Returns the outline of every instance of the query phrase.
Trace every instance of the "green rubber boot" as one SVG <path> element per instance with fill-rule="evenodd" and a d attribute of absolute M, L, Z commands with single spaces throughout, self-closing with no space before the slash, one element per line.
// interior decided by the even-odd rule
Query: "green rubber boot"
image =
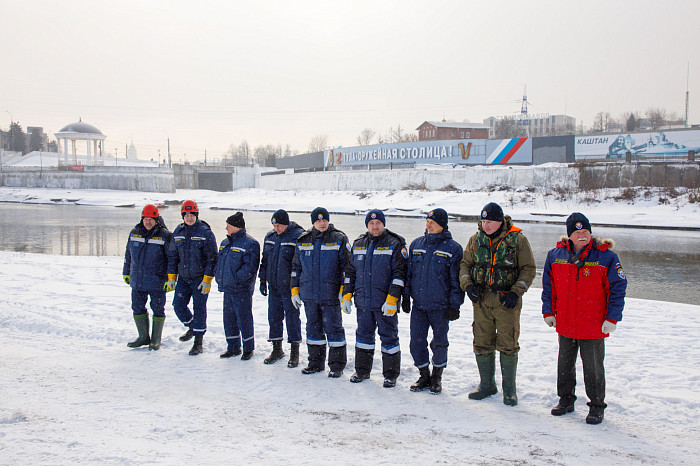
<path fill-rule="evenodd" d="M 127 346 L 131 348 L 136 348 L 150 344 L 149 329 L 149 318 L 147 313 L 133 316 L 138 332 L 138 337 L 133 341 L 128 343 Z"/>
<path fill-rule="evenodd" d="M 468 394 L 468 399 L 481 400 L 497 393 L 497 389 L 495 381 L 495 353 L 490 353 L 488 354 L 476 354 L 476 359 L 478 368 L 480 375 L 480 383 L 476 390 Z"/>
<path fill-rule="evenodd" d="M 149 346 L 149 350 L 160 350 L 162 332 L 164 324 L 165 317 L 160 317 L 154 316 L 152 326 L 151 340 Z"/>
<path fill-rule="evenodd" d="M 512 355 L 501 353 L 500 356 L 500 362 L 502 374 L 503 403 L 509 406 L 516 406 L 518 402 L 516 391 L 516 376 L 518 357 L 517 353 Z"/>

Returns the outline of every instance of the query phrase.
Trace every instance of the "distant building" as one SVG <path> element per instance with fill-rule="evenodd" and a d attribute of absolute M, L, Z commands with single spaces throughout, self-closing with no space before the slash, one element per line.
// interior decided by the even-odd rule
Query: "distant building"
<path fill-rule="evenodd" d="M 489 128 L 489 138 L 498 138 L 497 129 L 498 125 L 502 122 L 509 125 L 518 127 L 521 131 L 523 136 L 529 137 L 562 135 L 574 133 L 576 128 L 576 119 L 566 115 L 558 115 L 540 114 L 536 115 L 524 114 L 496 117 L 490 117 L 483 120 L 484 125 Z"/>
<path fill-rule="evenodd" d="M 127 150 L 127 155 L 126 157 L 131 160 L 133 160 L 137 159 L 137 151 L 133 141 L 132 141 Z"/>
<path fill-rule="evenodd" d="M 482 124 L 476 123 L 464 123 L 441 121 L 442 122 L 430 121 L 426 121 L 417 128 L 419 141 L 442 140 L 465 139 L 489 139 L 489 127 Z"/>
<path fill-rule="evenodd" d="M 103 145 L 106 137 L 100 130 L 93 126 L 83 122 L 80 118 L 79 122 L 72 123 L 64 127 L 58 132 L 55 135 L 58 141 L 59 151 L 63 156 L 63 163 L 67 165 L 72 163 L 74 165 L 78 165 L 78 155 L 86 155 L 88 159 L 92 158 L 92 165 L 103 165 L 104 155 Z M 79 153 L 79 146 L 85 145 L 86 153 Z"/>

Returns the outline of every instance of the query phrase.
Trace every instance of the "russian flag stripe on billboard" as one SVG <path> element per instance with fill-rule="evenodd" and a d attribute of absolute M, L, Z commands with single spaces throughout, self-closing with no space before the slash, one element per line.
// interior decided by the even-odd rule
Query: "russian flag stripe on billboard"
<path fill-rule="evenodd" d="M 486 163 L 495 164 L 507 163 L 525 142 L 528 138 L 516 138 L 508 140 L 503 140 L 499 145 L 489 156 L 486 161 Z"/>

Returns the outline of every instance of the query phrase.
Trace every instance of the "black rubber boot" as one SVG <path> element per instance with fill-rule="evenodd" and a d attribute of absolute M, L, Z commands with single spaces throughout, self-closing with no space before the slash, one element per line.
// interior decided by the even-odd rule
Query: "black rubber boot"
<path fill-rule="evenodd" d="M 140 314 L 133 316 L 137 329 L 138 333 L 138 337 L 133 341 L 127 343 L 127 346 L 131 348 L 136 348 L 150 344 L 149 329 L 149 318 L 148 314 Z"/>
<path fill-rule="evenodd" d="M 273 345 L 273 349 L 271 353 L 268 357 L 264 359 L 264 364 L 272 364 L 285 356 L 285 354 L 282 348 L 282 342 L 283 341 L 279 340 L 272 341 Z"/>
<path fill-rule="evenodd" d="M 480 377 L 480 383 L 476 390 L 469 393 L 468 399 L 481 400 L 497 393 L 497 388 L 495 382 L 495 353 L 490 353 L 488 354 L 476 354 L 476 359 Z"/>
<path fill-rule="evenodd" d="M 304 374 L 312 374 L 326 370 L 325 369 L 326 349 L 326 345 L 307 345 L 308 349 L 308 359 L 309 363 L 301 372 Z"/>
<path fill-rule="evenodd" d="M 199 335 L 194 337 L 194 342 L 193 346 L 189 352 L 189 355 L 197 355 L 202 353 L 203 351 L 203 335 Z"/>
<path fill-rule="evenodd" d="M 287 367 L 292 368 L 294 368 L 298 366 L 299 362 L 299 352 L 300 344 L 298 343 L 291 343 L 290 359 L 288 360 Z"/>
<path fill-rule="evenodd" d="M 333 378 L 338 378 L 342 375 L 345 368 L 347 364 L 347 349 L 346 344 L 342 346 L 329 347 L 328 358 L 328 365 L 330 370 L 328 376 L 328 377 Z"/>
<path fill-rule="evenodd" d="M 419 379 L 410 387 L 410 391 L 416 392 L 421 391 L 429 387 L 431 382 L 430 379 L 430 370 L 428 365 L 424 367 L 419 369 L 420 375 Z"/>
<path fill-rule="evenodd" d="M 189 327 L 187 331 L 182 335 L 179 338 L 180 341 L 185 342 L 190 340 L 193 336 L 193 332 L 192 327 Z"/>
<path fill-rule="evenodd" d="M 369 379 L 373 363 L 374 351 L 365 349 L 355 348 L 355 373 L 351 376 L 350 381 L 353 383 L 359 383 L 367 379 Z"/>
<path fill-rule="evenodd" d="M 159 350 L 161 345 L 161 340 L 162 332 L 164 325 L 165 317 L 160 317 L 154 316 L 153 319 L 152 325 L 151 340 L 149 346 L 149 350 Z"/>
<path fill-rule="evenodd" d="M 550 411 L 553 416 L 561 416 L 574 411 L 574 401 L 567 399 L 561 398 L 558 404 Z"/>
<path fill-rule="evenodd" d="M 397 379 L 400 374 L 401 360 L 401 353 L 399 352 L 392 354 L 382 353 L 383 371 L 384 380 L 383 387 L 386 388 L 393 388 L 396 384 Z"/>
<path fill-rule="evenodd" d="M 433 367 L 433 371 L 431 375 L 430 386 L 430 392 L 433 394 L 437 394 L 441 393 L 442 389 L 441 380 L 444 367 Z"/>
<path fill-rule="evenodd" d="M 602 423 L 604 416 L 604 408 L 596 407 L 590 407 L 589 412 L 586 418 L 586 423 L 589 424 L 594 425 Z"/>
<path fill-rule="evenodd" d="M 518 355 L 516 354 L 511 355 L 500 353 L 500 361 L 502 376 L 503 403 L 509 406 L 516 406 L 518 402 L 516 391 L 516 378 Z"/>

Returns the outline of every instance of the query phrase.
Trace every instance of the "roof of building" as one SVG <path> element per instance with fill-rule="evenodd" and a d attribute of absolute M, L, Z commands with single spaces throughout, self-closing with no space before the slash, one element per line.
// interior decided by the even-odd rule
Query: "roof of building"
<path fill-rule="evenodd" d="M 427 123 L 438 128 L 446 128 L 469 129 L 486 129 L 489 127 L 480 123 L 466 123 L 443 121 L 426 121 L 417 128 L 418 129 Z"/>
<path fill-rule="evenodd" d="M 92 125 L 85 123 L 80 120 L 80 121 L 67 125 L 61 129 L 58 133 L 73 133 L 94 134 L 98 134 L 102 135 L 103 133 L 98 129 Z"/>

